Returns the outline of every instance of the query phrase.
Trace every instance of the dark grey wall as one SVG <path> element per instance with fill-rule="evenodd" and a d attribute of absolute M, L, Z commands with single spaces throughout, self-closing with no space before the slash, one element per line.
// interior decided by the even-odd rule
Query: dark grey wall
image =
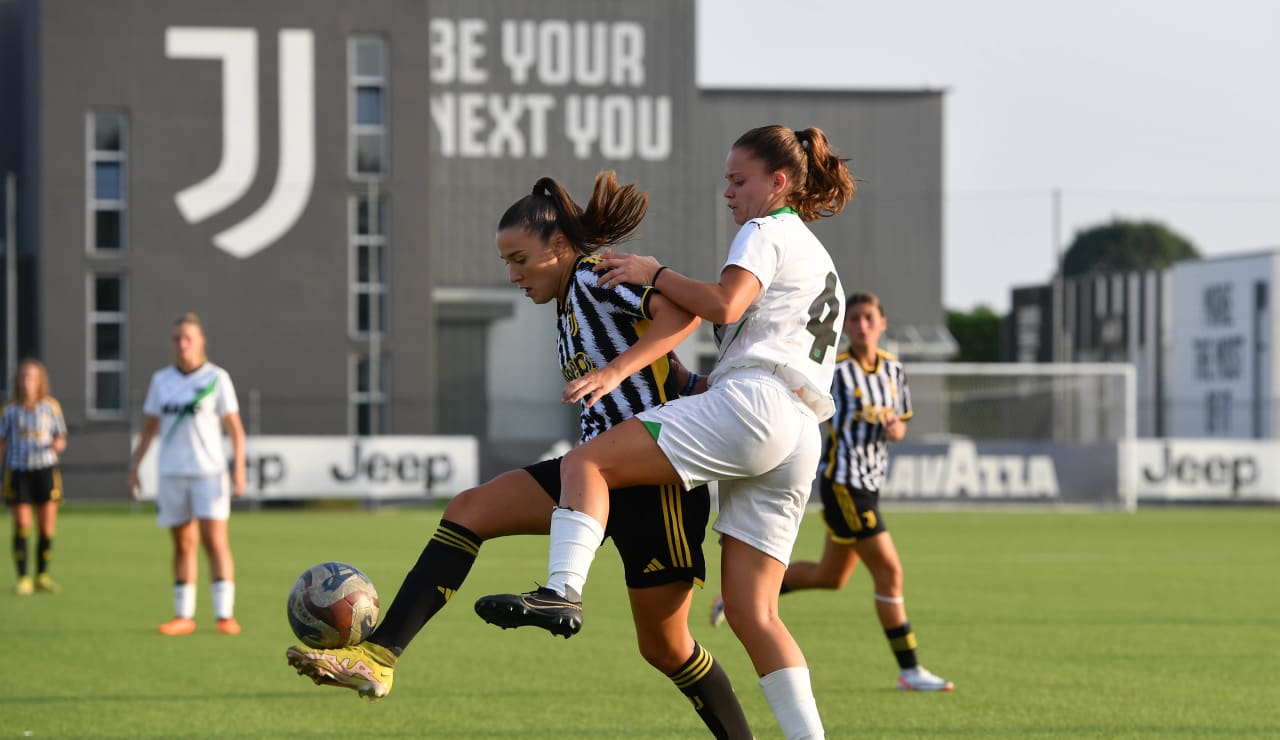
<path fill-rule="evenodd" d="M 465 346 L 466 319 L 438 316 L 431 288 L 507 288 L 493 242 L 493 227 L 502 211 L 543 175 L 555 175 L 584 203 L 597 171 L 610 167 L 651 193 L 650 214 L 631 250 L 653 253 L 683 272 L 709 278 L 717 272 L 735 230 L 723 206 L 723 160 L 729 144 L 746 128 L 767 123 L 823 127 L 864 183 L 848 211 L 814 226 L 835 257 L 847 289 L 870 288 L 882 294 L 896 323 L 941 323 L 941 94 L 807 91 L 700 91 L 695 88 L 694 4 L 683 0 L 645 2 L 452 0 L 427 3 L 418 0 L 150 1 L 43 0 L 35 28 L 23 33 L 35 56 L 24 71 L 30 122 L 19 138 L 31 164 L 29 242 L 38 248 L 37 341 L 72 427 L 73 442 L 64 460 L 71 495 L 123 495 L 128 430 L 136 427 L 150 374 L 169 361 L 170 322 L 183 311 L 196 311 L 205 320 L 212 359 L 232 372 L 248 424 L 268 434 L 341 434 L 347 430 L 348 357 L 368 345 L 348 336 L 348 197 L 364 190 L 347 175 L 347 40 L 352 33 L 377 32 L 389 39 L 390 169 L 380 188 L 390 199 L 390 333 L 381 346 L 390 356 L 391 432 L 430 433 L 438 430 L 438 380 L 465 390 L 465 366 L 476 357 L 437 356 L 437 324 L 445 325 L 451 356 Z M 221 71 L 218 62 L 168 59 L 164 31 L 170 26 L 245 27 L 258 31 L 260 167 L 249 193 L 228 209 L 192 226 L 182 218 L 173 195 L 210 175 L 222 158 Z M 279 160 L 277 38 L 283 28 L 309 29 L 315 38 L 316 172 L 311 196 L 299 221 L 278 241 L 246 260 L 231 256 L 211 245 L 212 236 L 245 218 L 269 197 Z M 503 21 L 560 21 L 579 32 L 634 23 L 644 32 L 640 60 L 643 79 L 574 80 L 518 79 L 501 57 Z M 87 275 L 114 270 L 128 277 L 127 371 L 130 414 L 116 422 L 86 419 Z M 128 114 L 128 249 L 116 257 L 86 252 L 86 115 L 97 107 Z M 579 157 L 564 123 L 573 99 L 631 112 L 636 140 L 658 101 L 670 102 L 669 148 L 659 156 L 605 152 L 597 142 Z M 442 62 L 431 33 L 433 18 L 483 23 L 475 66 L 486 80 L 431 79 Z M 546 150 L 532 151 L 538 128 L 528 108 L 513 123 L 519 142 L 501 137 L 478 153 L 455 146 L 465 126 L 440 129 L 441 105 L 477 100 L 476 141 L 486 141 L 515 106 L 550 100 L 541 131 Z M 262 413 L 249 415 L 249 393 L 259 391 Z M 2 14 L 17 0 L 0 0 Z"/>
<path fill-rule="evenodd" d="M 879 294 L 893 324 L 942 325 L 942 93 L 934 91 L 895 93 L 790 90 L 784 91 L 743 91 L 705 91 L 700 99 L 710 114 L 700 119 L 698 152 L 703 172 L 712 176 L 712 184 L 723 187 L 723 163 L 730 144 L 744 131 L 757 125 L 780 124 L 799 129 L 814 126 L 823 129 L 835 150 L 849 159 L 849 167 L 859 181 L 856 196 L 841 214 L 810 225 L 833 256 L 846 292 L 869 290 Z"/>

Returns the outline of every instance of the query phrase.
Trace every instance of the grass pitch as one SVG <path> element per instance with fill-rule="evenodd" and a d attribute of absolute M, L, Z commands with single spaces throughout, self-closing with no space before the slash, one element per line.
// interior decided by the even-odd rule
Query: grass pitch
<path fill-rule="evenodd" d="M 235 512 L 231 523 L 242 635 L 227 638 L 214 630 L 204 558 L 195 635 L 163 638 L 154 630 L 172 611 L 169 535 L 154 526 L 152 510 L 77 508 L 73 503 L 62 510 L 53 573 L 65 589 L 58 595 L 13 596 L 13 575 L 0 580 L 0 624 L 7 634 L 0 708 L 0 737 L 132 737 L 698 738 L 708 736 L 682 694 L 637 656 L 615 551 L 606 544 L 592 572 L 583 633 L 567 642 L 535 630 L 500 631 L 475 617 L 470 604 L 484 593 L 526 589 L 545 576 L 545 537 L 520 537 L 486 543 L 470 579 L 400 660 L 391 697 L 371 706 L 350 691 L 316 686 L 287 667 L 283 650 L 294 641 L 285 620 L 285 595 L 301 570 L 323 560 L 351 561 L 375 580 L 385 609 L 439 519 L 440 509 Z M 907 604 L 925 665 L 958 685 L 952 694 L 906 694 L 894 690 L 896 667 L 873 612 L 869 580 L 861 568 L 842 592 L 803 591 L 782 598 L 783 615 L 809 658 L 818 703 L 830 738 L 1048 738 L 1280 737 L 1276 676 L 1280 652 L 1280 509 L 1190 508 L 1118 513 L 932 513 L 888 511 L 888 521 L 905 563 Z M 695 592 L 693 632 L 727 668 L 759 739 L 780 737 L 741 648 L 727 628 L 711 630 L 704 617 L 719 582 L 713 565 L 707 589 Z M 795 557 L 816 557 L 821 547 L 821 521 L 809 516 Z M 712 538 L 707 559 L 719 560 Z"/>

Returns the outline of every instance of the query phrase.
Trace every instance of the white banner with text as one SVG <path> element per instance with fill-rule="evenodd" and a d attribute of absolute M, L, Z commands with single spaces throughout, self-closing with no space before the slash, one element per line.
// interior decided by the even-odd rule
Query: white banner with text
<path fill-rule="evenodd" d="M 434 498 L 451 497 L 478 484 L 478 442 L 472 436 L 249 436 L 246 442 L 246 498 L 261 499 L 368 498 Z M 154 443 L 139 471 L 143 500 L 154 500 L 158 478 Z"/>

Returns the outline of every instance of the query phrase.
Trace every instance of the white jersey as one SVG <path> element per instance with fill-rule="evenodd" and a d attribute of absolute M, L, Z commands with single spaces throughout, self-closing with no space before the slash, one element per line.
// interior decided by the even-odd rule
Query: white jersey
<path fill-rule="evenodd" d="M 226 370 L 208 362 L 188 374 L 171 365 L 156 372 L 152 377 L 143 409 L 145 414 L 160 418 L 158 472 L 162 475 L 204 476 L 227 471 L 228 460 L 222 440 L 224 415 L 240 410 L 232 382 Z"/>
<path fill-rule="evenodd" d="M 710 384 L 740 368 L 762 367 L 783 380 L 822 421 L 830 417 L 834 411 L 831 389 L 838 339 L 845 311 L 843 289 L 828 252 L 794 211 L 786 207 L 767 216 L 753 219 L 743 225 L 731 245 L 725 267 L 733 264 L 754 274 L 763 288 L 738 322 L 714 327 L 720 356 L 709 379 Z"/>

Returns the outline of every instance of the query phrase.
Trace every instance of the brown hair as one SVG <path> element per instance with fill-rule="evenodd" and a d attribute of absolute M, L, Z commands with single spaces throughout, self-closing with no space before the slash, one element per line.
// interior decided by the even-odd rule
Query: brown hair
<path fill-rule="evenodd" d="M 597 174 L 591 197 L 585 209 L 576 204 L 562 185 L 550 177 L 540 178 L 533 187 L 532 192 L 513 203 L 499 220 L 498 231 L 518 226 L 538 236 L 546 243 L 556 231 L 562 232 L 578 254 L 587 255 L 630 238 L 641 223 L 647 210 L 648 195 L 637 190 L 635 184 L 619 185 L 615 171 L 609 170 Z"/>
<path fill-rule="evenodd" d="M 51 397 L 50 383 L 47 370 L 41 361 L 31 358 L 20 360 L 17 366 L 11 387 L 11 393 L 10 400 L 17 403 L 38 402 Z M 36 369 L 39 380 L 35 399 L 28 399 L 23 396 L 25 392 L 19 379 L 24 367 L 32 367 Z"/>
<path fill-rule="evenodd" d="M 846 164 L 847 160 L 836 155 L 832 150 L 824 132 L 816 126 L 796 131 L 777 124 L 753 129 L 741 135 L 732 147 L 748 149 L 764 163 L 768 172 L 784 171 L 792 187 L 786 199 L 805 222 L 833 215 L 842 210 L 855 193 L 856 183 Z"/>
<path fill-rule="evenodd" d="M 859 291 L 849 294 L 846 300 L 846 310 L 854 305 L 868 304 L 876 308 L 882 317 L 886 315 L 880 299 L 876 294 L 864 291 Z"/>

